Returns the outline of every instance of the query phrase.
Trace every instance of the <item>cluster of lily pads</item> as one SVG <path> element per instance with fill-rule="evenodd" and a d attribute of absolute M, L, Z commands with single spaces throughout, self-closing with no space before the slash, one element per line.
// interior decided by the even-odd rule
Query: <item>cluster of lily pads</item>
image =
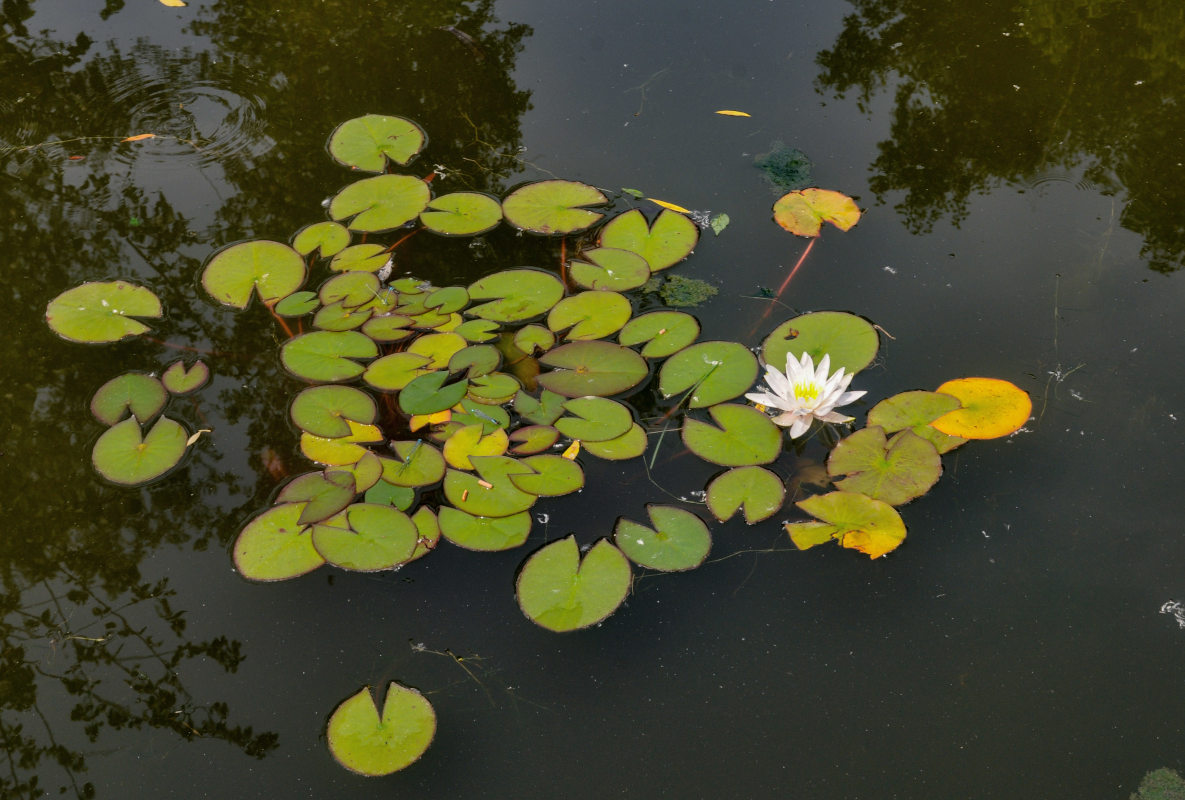
<path fill-rule="evenodd" d="M 536 501 L 584 489 L 583 457 L 623 461 L 644 456 L 654 434 L 678 428 L 686 450 L 723 469 L 705 488 L 706 509 L 720 522 L 741 514 L 750 525 L 772 517 L 785 505 L 785 479 L 769 468 L 785 451 L 786 436 L 767 411 L 742 400 L 758 378 L 759 357 L 738 342 L 698 341 L 700 325 L 689 313 L 668 309 L 637 313 L 634 297 L 655 275 L 688 257 L 700 231 L 689 216 L 665 207 L 652 222 L 637 208 L 605 219 L 606 194 L 589 184 L 557 179 L 524 184 L 501 199 L 473 191 L 432 195 L 432 180 L 386 171 L 410 163 L 428 141 L 417 124 L 399 117 L 368 115 L 341 124 L 328 141 L 333 158 L 354 170 L 375 173 L 345 187 L 327 203 L 329 219 L 307 225 L 287 243 L 252 239 L 213 253 L 201 275 L 206 292 L 223 304 L 244 310 L 257 295 L 290 335 L 279 351 L 284 368 L 307 384 L 288 407 L 304 454 L 316 467 L 287 481 L 272 506 L 248 521 L 232 549 L 239 573 L 258 582 L 294 578 L 326 565 L 357 571 L 391 570 L 432 553 L 441 538 L 472 551 L 501 551 L 526 544 Z M 830 540 L 877 558 L 900 545 L 906 530 L 895 507 L 926 493 L 941 474 L 941 455 L 970 438 L 988 438 L 1017 430 L 1031 410 L 1026 394 L 1003 380 L 972 378 L 946 383 L 935 392 L 907 392 L 880 402 L 868 414 L 868 425 L 837 443 L 826 465 L 836 489 L 796 504 L 816 520 L 786 524 L 793 542 L 802 549 Z M 572 631 L 599 623 L 625 602 L 635 568 L 680 572 L 702 565 L 712 545 L 708 526 L 699 515 L 679 506 L 649 505 L 647 523 L 621 518 L 611 535 L 583 548 L 573 535 L 550 542 L 530 555 L 516 578 L 517 601 L 527 618 L 554 632 Z M 200 362 L 188 371 L 174 363 L 161 379 L 136 373 L 117 377 L 95 394 L 95 415 L 112 427 L 95 446 L 94 465 L 108 479 L 129 485 L 156 479 L 175 465 L 195 438 L 166 416 L 144 428 L 162 410 L 165 393 L 196 389 L 209 373 Z M 493 273 L 466 285 L 437 286 L 427 279 L 393 274 L 394 253 L 411 229 L 449 236 L 478 236 L 504 224 L 529 234 L 570 238 L 573 257 L 556 273 L 525 266 Z M 413 690 L 392 683 L 381 716 L 367 688 L 342 704 L 329 721 L 330 748 L 344 765 L 363 774 L 386 774 L 414 762 L 429 744 L 436 724 L 431 705 Z M 880 340 L 874 325 L 850 313 L 823 311 L 800 315 L 775 328 L 759 347 L 760 362 L 780 366 L 800 357 L 857 373 L 875 359 Z M 76 286 L 51 302 L 46 317 L 58 334 L 81 341 L 113 341 L 148 329 L 133 317 L 159 317 L 159 301 L 146 289 L 117 281 Z M 804 223 L 810 236 L 824 220 L 851 227 L 860 211 L 843 195 L 811 189 L 784 196 L 774 210 L 781 225 Z M 671 409 L 647 431 L 628 400 L 652 382 Z M 322 277 L 316 289 L 304 289 L 311 272 Z"/>

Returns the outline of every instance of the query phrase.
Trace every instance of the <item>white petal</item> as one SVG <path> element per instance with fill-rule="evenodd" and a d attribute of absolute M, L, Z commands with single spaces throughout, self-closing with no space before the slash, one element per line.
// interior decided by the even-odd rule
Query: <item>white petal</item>
<path fill-rule="evenodd" d="M 788 393 L 790 384 L 786 376 L 775 368 L 767 365 L 765 377 L 766 382 L 773 393 L 784 396 Z"/>
<path fill-rule="evenodd" d="M 815 372 L 815 381 L 821 385 L 827 383 L 830 366 L 830 361 L 829 354 L 824 354 L 824 355 L 819 363 L 818 368 Z"/>
<path fill-rule="evenodd" d="M 868 393 L 863 390 L 859 391 L 853 391 L 842 394 L 835 403 L 835 406 L 842 406 L 852 402 Z"/>
<path fill-rule="evenodd" d="M 853 421 L 854 417 L 842 415 L 837 412 L 831 412 L 818 417 L 821 421 L 831 423 L 845 423 Z"/>
<path fill-rule="evenodd" d="M 807 432 L 810 428 L 813 417 L 809 416 L 801 416 L 791 426 L 788 433 L 791 438 L 798 438 Z"/>
<path fill-rule="evenodd" d="M 753 393 L 748 393 L 744 396 L 752 402 L 760 404 L 767 407 L 787 411 L 794 411 L 798 407 L 788 404 L 783 398 L 767 393 L 755 392 Z"/>

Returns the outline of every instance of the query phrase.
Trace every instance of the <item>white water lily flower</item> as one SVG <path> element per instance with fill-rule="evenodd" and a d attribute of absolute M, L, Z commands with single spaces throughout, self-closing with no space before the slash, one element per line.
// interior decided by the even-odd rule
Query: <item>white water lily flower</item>
<path fill-rule="evenodd" d="M 830 364 L 829 355 L 824 354 L 816 370 L 811 356 L 804 352 L 799 360 L 788 354 L 785 374 L 767 364 L 765 379 L 770 391 L 747 393 L 745 397 L 755 403 L 781 411 L 773 420 L 778 426 L 789 427 L 790 438 L 797 438 L 805 434 L 815 419 L 825 422 L 838 423 L 850 422 L 853 418 L 834 412 L 835 408 L 849 403 L 863 396 L 865 391 L 845 391 L 853 378 L 842 367 L 833 375 L 828 376 Z"/>

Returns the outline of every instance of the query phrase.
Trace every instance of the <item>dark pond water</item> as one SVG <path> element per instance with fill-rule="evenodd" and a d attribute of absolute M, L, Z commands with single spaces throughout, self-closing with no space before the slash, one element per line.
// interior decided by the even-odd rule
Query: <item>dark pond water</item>
<path fill-rule="evenodd" d="M 0 795 L 7 797 L 463 797 L 1127 798 L 1149 769 L 1185 766 L 1184 632 L 1161 605 L 1185 597 L 1180 478 L 1185 240 L 1185 11 L 1177 0 L 1051 0 L 1018 4 L 907 0 L 682 2 L 196 2 L 175 10 L 151 1 L 12 0 L 0 6 L 0 241 L 6 254 L 0 407 L 2 632 Z M 368 111 L 415 118 L 432 137 L 422 163 L 444 165 L 449 185 L 501 192 L 518 181 L 556 175 L 729 214 L 731 225 L 678 269 L 720 289 L 699 312 L 705 337 L 745 341 L 765 307 L 751 296 L 780 282 L 805 245 L 769 221 L 774 193 L 752 160 L 781 142 L 809 155 L 816 184 L 855 196 L 867 214 L 851 233 L 826 232 L 784 296 L 793 310 L 846 309 L 867 316 L 893 337 L 856 383 L 872 400 L 969 374 L 1008 378 L 1033 395 L 1034 417 L 1019 435 L 958 450 L 932 493 L 902 509 L 910 534 L 904 548 L 876 562 L 834 547 L 795 552 L 778 523 L 716 525 L 710 563 L 687 575 L 643 577 L 626 606 L 599 628 L 558 637 L 527 622 L 514 604 L 513 578 L 525 551 L 572 531 L 588 543 L 665 495 L 634 465 L 588 465 L 590 489 L 537 507 L 548 516 L 524 550 L 486 556 L 449 547 L 392 575 L 316 574 L 275 585 L 249 584 L 232 571 L 228 548 L 245 519 L 267 505 L 278 483 L 263 461 L 300 462 L 285 408 L 296 383 L 280 369 L 271 319 L 214 307 L 196 281 L 212 249 L 248 237 L 281 239 L 324 214 L 318 204 L 350 179 L 323 151 L 335 124 Z M 101 430 L 86 410 L 91 392 L 121 370 L 159 368 L 179 352 L 146 339 L 92 348 L 60 341 L 44 325 L 45 302 L 77 282 L 132 279 L 157 291 L 169 312 L 155 339 L 205 350 L 216 379 L 178 414 L 214 432 L 183 469 L 145 490 L 114 489 L 93 474 L 88 451 Z M 322 733 L 330 710 L 361 686 L 393 679 L 425 691 L 439 712 L 439 734 L 423 760 L 402 773 L 372 781 L 345 772 L 330 758 Z M 497 235 L 476 249 L 439 242 L 415 251 L 415 273 L 446 286 L 515 264 L 554 264 L 550 244 Z M 654 473 L 662 489 L 687 498 L 711 472 L 674 463 Z M 157 139 L 122 145 L 117 139 L 150 130 Z M 719 118 L 715 109 L 745 109 L 752 118 Z"/>

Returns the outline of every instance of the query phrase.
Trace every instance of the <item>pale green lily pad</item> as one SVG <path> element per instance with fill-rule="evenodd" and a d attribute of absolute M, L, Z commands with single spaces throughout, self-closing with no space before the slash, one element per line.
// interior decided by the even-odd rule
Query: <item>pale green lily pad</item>
<path fill-rule="evenodd" d="M 412 331 L 408 329 L 414 320 L 410 317 L 393 313 L 379 316 L 373 316 L 362 325 L 361 332 L 373 339 L 380 342 L 392 342 L 401 340 L 411 335 Z"/>
<path fill-rule="evenodd" d="M 140 423 L 132 416 L 106 430 L 95 443 L 92 453 L 92 465 L 105 478 L 115 483 L 125 485 L 139 485 L 163 476 L 179 463 L 186 451 L 188 435 L 184 427 L 168 417 L 160 417 L 147 433 L 143 434 Z"/>
<path fill-rule="evenodd" d="M 626 433 L 613 439 L 597 442 L 582 442 L 583 449 L 591 455 L 606 460 L 625 460 L 641 456 L 645 451 L 648 444 L 648 438 L 644 429 L 634 422 Z"/>
<path fill-rule="evenodd" d="M 694 317 L 684 312 L 674 311 L 655 311 L 638 316 L 632 319 L 623 327 L 618 335 L 618 341 L 625 347 L 645 343 L 640 354 L 648 358 L 662 358 L 672 355 L 696 341 L 700 332 L 700 325 Z"/>
<path fill-rule="evenodd" d="M 389 161 L 402 165 L 408 164 L 425 146 L 427 139 L 426 133 L 417 123 L 402 117 L 369 114 L 341 123 L 329 137 L 328 149 L 332 157 L 343 165 L 370 172 L 381 172 L 385 170 Z"/>
<path fill-rule="evenodd" d="M 374 388 L 386 391 L 400 391 L 416 378 L 434 371 L 429 366 L 430 358 L 414 353 L 400 352 L 390 354 L 377 359 L 367 366 L 363 374 L 363 379 Z"/>
<path fill-rule="evenodd" d="M 415 378 L 404 387 L 398 398 L 400 408 L 407 414 L 430 414 L 445 410 L 457 404 L 466 394 L 469 384 L 468 379 L 462 379 L 450 384 L 445 383 L 451 376 L 445 372 L 432 372 Z"/>
<path fill-rule="evenodd" d="M 300 317 L 316 310 L 321 305 L 317 292 L 303 290 L 289 295 L 277 303 L 273 310 L 279 316 L 289 318 Z"/>
<path fill-rule="evenodd" d="M 497 338 L 499 327 L 498 323 L 490 320 L 479 319 L 464 322 L 452 331 L 464 337 L 467 341 L 477 343 L 490 341 Z"/>
<path fill-rule="evenodd" d="M 332 271 L 339 272 L 357 271 L 366 272 L 378 272 L 389 260 L 390 256 L 383 244 L 367 243 L 347 247 L 334 255 L 330 262 L 329 267 Z"/>
<path fill-rule="evenodd" d="M 88 282 L 64 291 L 48 303 L 46 311 L 47 324 L 60 336 L 71 341 L 94 343 L 114 342 L 149 331 L 150 327 L 132 317 L 157 318 L 162 315 L 161 303 L 155 294 L 147 288 L 122 281 L 107 282 Z"/>
<path fill-rule="evenodd" d="M 381 232 L 395 229 L 415 219 L 426 207 L 431 197 L 430 189 L 424 181 L 416 177 L 392 174 L 363 179 L 347 186 L 332 199 L 329 206 L 329 213 L 332 218 L 339 221 L 349 219 L 348 227 L 352 230 L 366 232 Z"/>
<path fill-rule="evenodd" d="M 603 247 L 626 249 L 638 254 L 646 260 L 652 273 L 663 270 L 685 259 L 694 249 L 699 237 L 699 231 L 694 222 L 684 215 L 664 209 L 659 215 L 652 226 L 648 225 L 645 217 L 640 210 L 635 209 L 617 216 L 606 224 L 601 232 L 599 243 Z"/>
<path fill-rule="evenodd" d="M 510 424 L 510 416 L 506 409 L 499 406 L 485 403 L 468 398 L 464 398 L 460 403 L 460 410 L 454 409 L 452 419 L 463 424 L 471 424 L 480 423 L 483 427 L 483 434 L 488 434 L 499 428 L 506 429 Z"/>
<path fill-rule="evenodd" d="M 367 503 L 356 503 L 349 506 L 341 516 L 349 527 L 336 524 L 338 518 L 314 526 L 312 534 L 313 545 L 328 563 L 354 571 L 377 571 L 393 568 L 409 560 L 418 542 L 418 529 L 407 515 L 393 506 Z"/>
<path fill-rule="evenodd" d="M 383 480 L 397 486 L 410 487 L 428 486 L 437 483 L 445 476 L 446 464 L 442 454 L 436 447 L 421 440 L 413 441 L 392 441 L 391 446 L 395 453 L 397 459 L 383 459 Z"/>
<path fill-rule="evenodd" d="M 396 486 L 380 479 L 376 484 L 365 492 L 364 501 L 369 504 L 390 505 L 402 511 L 408 511 L 415 502 L 416 493 L 415 489 Z"/>
<path fill-rule="evenodd" d="M 373 340 L 358 331 L 331 332 L 327 331 L 314 331 L 293 338 L 284 343 L 280 350 L 281 361 L 290 372 L 298 377 L 314 382 L 336 382 L 348 380 L 364 373 L 365 367 L 350 359 L 369 359 L 378 356 L 378 348 Z"/>
<path fill-rule="evenodd" d="M 595 625 L 609 616 L 624 602 L 632 584 L 632 572 L 626 557 L 606 539 L 598 540 L 582 559 L 574 536 L 568 536 L 547 545 L 535 552 L 522 566 L 516 582 L 517 599 L 524 614 L 541 627 L 557 632 L 566 632 Z"/>
<path fill-rule="evenodd" d="M 176 395 L 185 395 L 197 390 L 208 382 L 210 375 L 210 371 L 207 365 L 201 360 L 196 361 L 187 370 L 183 360 L 177 360 L 168 366 L 162 375 L 161 382 L 170 393 Z"/>
<path fill-rule="evenodd" d="M 140 423 L 146 422 L 156 416 L 165 406 L 168 395 L 161 381 L 152 376 L 139 373 L 125 373 L 109 380 L 97 390 L 91 401 L 90 408 L 93 415 L 101 422 L 108 425 L 114 425 L 122 420 L 130 413 Z"/>
<path fill-rule="evenodd" d="M 559 418 L 553 425 L 565 436 L 585 442 L 605 441 L 616 438 L 626 433 L 634 423 L 633 418 L 628 407 L 615 401 L 595 396 L 570 399 L 564 403 L 565 410 L 572 415 Z"/>
<path fill-rule="evenodd" d="M 742 466 L 766 464 L 776 460 L 782 450 L 782 433 L 769 417 L 750 406 L 735 404 L 720 404 L 710 408 L 709 412 L 716 426 L 689 417 L 684 420 L 682 435 L 685 446 L 704 460 L 724 466 Z"/>
<path fill-rule="evenodd" d="M 241 574 L 248 579 L 258 581 L 273 581 L 289 579 L 303 575 L 324 564 L 324 560 L 313 546 L 310 528 L 297 522 L 304 506 L 301 502 L 276 506 L 254 517 L 239 534 L 233 548 L 234 563 Z"/>
<path fill-rule="evenodd" d="M 356 487 L 353 476 L 347 472 L 335 470 L 327 470 L 303 474 L 296 477 L 283 488 L 277 497 L 276 503 L 303 503 L 304 507 L 297 521 L 301 525 L 311 524 L 331 517 L 346 508 L 356 497 Z"/>
<path fill-rule="evenodd" d="M 469 345 L 453 354 L 448 363 L 448 371 L 452 373 L 465 372 L 468 378 L 475 378 L 495 372 L 501 364 L 502 357 L 497 348 L 491 345 Z"/>
<path fill-rule="evenodd" d="M 243 309 L 247 307 L 253 294 L 257 294 L 262 302 L 270 305 L 298 290 L 306 279 L 306 264 L 301 254 L 286 244 L 264 240 L 252 240 L 231 245 L 219 250 L 207 261 L 202 274 L 202 284 L 211 297 L 225 305 Z"/>
<path fill-rule="evenodd" d="M 472 301 L 490 301 L 469 307 L 466 314 L 499 323 L 521 322 L 549 311 L 564 295 L 564 286 L 554 274 L 532 269 L 511 269 L 492 274 L 475 282 L 467 288 Z"/>
<path fill-rule="evenodd" d="M 546 180 L 520 186 L 503 200 L 503 212 L 507 222 L 519 229 L 546 235 L 562 235 L 584 230 L 590 227 L 602 218 L 603 214 L 585 207 L 606 204 L 607 198 L 595 187 L 578 182 L 563 180 Z"/>
<path fill-rule="evenodd" d="M 644 359 L 632 350 L 605 341 L 582 341 L 568 344 L 552 350 L 540 357 L 540 362 L 555 369 L 538 376 L 538 382 L 543 388 L 568 397 L 580 397 L 588 395 L 607 396 L 622 393 L 642 383 L 649 376 L 649 369 Z"/>
<path fill-rule="evenodd" d="M 380 282 L 374 273 L 362 271 L 350 271 L 332 277 L 321 286 L 318 297 L 324 305 L 339 303 L 348 307 L 361 307 L 382 294 L 382 288 Z"/>
<path fill-rule="evenodd" d="M 522 387 L 521 383 L 511 375 L 500 372 L 496 372 L 473 379 L 469 383 L 468 397 L 480 403 L 495 405 L 509 402 Z"/>
<path fill-rule="evenodd" d="M 345 307 L 340 302 L 321 307 L 313 318 L 313 326 L 323 330 L 336 331 L 353 330 L 362 326 L 371 316 L 373 311 L 369 309 L 362 310 Z"/>
<path fill-rule="evenodd" d="M 516 488 L 538 496 L 560 496 L 584 489 L 585 477 L 582 468 L 575 461 L 552 454 L 530 455 L 520 460 L 522 464 L 534 470 L 534 474 L 509 474 L 510 479 Z"/>
<path fill-rule="evenodd" d="M 348 770 L 368 776 L 384 776 L 405 768 L 419 759 L 430 745 L 436 731 L 436 715 L 430 703 L 416 690 L 392 682 L 388 685 L 381 718 L 368 686 L 337 706 L 330 718 L 327 731 L 328 746 L 335 759 Z"/>
<path fill-rule="evenodd" d="M 830 355 L 830 367 L 833 372 L 843 367 L 849 375 L 866 368 L 875 357 L 879 346 L 879 337 L 873 325 L 860 317 L 845 312 L 821 311 L 798 316 L 778 326 L 762 343 L 762 354 L 765 362 L 784 372 L 788 353 L 799 359 L 804 351 L 809 353 L 817 367 L 824 355 Z"/>
<path fill-rule="evenodd" d="M 565 338 L 572 341 L 601 339 L 618 331 L 629 321 L 633 311 L 629 300 L 619 293 L 607 291 L 587 291 L 563 299 L 554 306 L 548 315 L 547 324 L 550 329 L 557 332 L 567 330 Z"/>
<path fill-rule="evenodd" d="M 490 195 L 474 192 L 457 192 L 443 195 L 432 200 L 425 211 L 420 214 L 420 220 L 426 229 L 439 234 L 449 236 L 473 236 L 487 232 L 498 226 L 502 218 L 502 207 L 498 200 Z"/>
<path fill-rule="evenodd" d="M 553 446 L 558 440 L 560 435 L 557 429 L 549 425 L 533 425 L 517 429 L 509 435 L 509 440 L 515 444 L 510 448 L 509 452 L 516 455 L 531 455 L 544 452 Z"/>
<path fill-rule="evenodd" d="M 407 348 L 406 352 L 426 356 L 429 360 L 428 367 L 432 369 L 443 369 L 447 367 L 450 361 L 455 354 L 469 345 L 464 338 L 454 333 L 434 333 L 420 336 Z"/>
<path fill-rule="evenodd" d="M 330 471 L 347 473 L 353 477 L 357 493 L 366 492 L 379 482 L 383 471 L 383 464 L 378 455 L 368 449 L 363 456 L 352 464 L 334 466 Z"/>
<path fill-rule="evenodd" d="M 509 478 L 510 474 L 527 474 L 535 471 L 515 459 L 507 456 L 475 456 L 471 460 L 478 472 L 478 477 L 469 473 L 451 469 L 446 472 L 444 483 L 444 492 L 447 499 L 453 506 L 474 516 L 503 517 L 524 511 L 531 507 L 537 499 L 536 495 L 518 489 Z"/>
<path fill-rule="evenodd" d="M 416 525 L 419 537 L 416 548 L 408 561 L 413 561 L 426 555 L 434 550 L 441 536 L 437 515 L 428 506 L 421 506 L 411 516 L 412 520 Z"/>
<path fill-rule="evenodd" d="M 751 525 L 769 518 L 780 510 L 785 500 L 785 486 L 781 478 L 774 473 L 762 467 L 749 465 L 733 468 L 714 478 L 707 486 L 706 503 L 712 514 L 721 522 L 728 520 L 739 510 L 743 509 L 745 522 Z"/>
<path fill-rule="evenodd" d="M 303 255 L 308 255 L 319 250 L 321 258 L 330 258 L 348 246 L 351 236 L 348 229 L 339 223 L 330 221 L 323 221 L 308 225 L 298 231 L 292 241 L 292 248 Z"/>
<path fill-rule="evenodd" d="M 967 443 L 967 439 L 942 433 L 928 424 L 961 406 L 961 402 L 953 396 L 936 392 L 920 391 L 908 391 L 889 397 L 876 404 L 868 413 L 867 422 L 869 426 L 878 425 L 884 428 L 887 434 L 908 428 L 934 445 L 940 455 Z"/>
<path fill-rule="evenodd" d="M 751 388 L 756 379 L 759 367 L 756 357 L 744 346 L 736 342 L 710 341 L 692 345 L 674 354 L 664 363 L 659 375 L 659 389 L 667 398 L 691 389 L 687 400 L 689 408 L 702 408 L 735 398 Z"/>
<path fill-rule="evenodd" d="M 556 345 L 556 337 L 554 332 L 540 325 L 530 324 L 516 331 L 513 338 L 513 344 L 524 354 L 529 356 L 546 352 Z"/>
<path fill-rule="evenodd" d="M 874 559 L 898 547 L 906 536 L 906 529 L 897 511 L 888 504 L 859 493 L 837 491 L 812 497 L 797 503 L 800 508 L 824 522 L 790 523 L 785 526 L 798 549 L 806 549 L 834 538 L 845 548 L 856 549 Z"/>
<path fill-rule="evenodd" d="M 538 398 L 520 390 L 516 394 L 514 400 L 514 411 L 526 421 L 539 425 L 552 425 L 564 412 L 563 404 L 565 400 L 564 396 L 548 390 L 544 389 Z"/>
<path fill-rule="evenodd" d="M 450 286 L 432 290 L 424 300 L 425 307 L 446 314 L 462 310 L 469 304 L 469 293 L 465 287 L 457 286 Z"/>
<path fill-rule="evenodd" d="M 924 494 L 938 481 L 942 471 L 941 458 L 934 445 L 908 430 L 900 431 L 887 443 L 884 428 L 873 426 L 858 431 L 842 440 L 831 452 L 827 466 L 829 474 L 834 477 L 844 475 L 849 476 L 834 483 L 839 490 L 861 493 L 895 506 L 903 504 Z"/>
<path fill-rule="evenodd" d="M 706 558 L 711 548 L 711 537 L 706 524 L 694 513 L 672 506 L 649 504 L 647 510 L 653 529 L 623 517 L 618 520 L 613 541 L 629 559 L 640 566 L 662 571 L 686 571 L 700 566 Z"/>
<path fill-rule="evenodd" d="M 503 517 L 479 517 L 448 506 L 442 506 L 439 510 L 439 525 L 442 535 L 449 541 L 465 549 L 491 552 L 516 548 L 525 543 L 529 535 L 532 523 L 530 514 L 525 511 Z"/>
<path fill-rule="evenodd" d="M 373 397 L 367 393 L 349 386 L 314 386 L 302 390 L 293 400 L 290 410 L 291 419 L 301 430 L 325 438 L 336 438 L 350 435 L 351 431 L 346 419 L 362 424 L 374 423 L 377 413 L 377 408 Z"/>
<path fill-rule="evenodd" d="M 451 428 L 442 448 L 444 456 L 449 465 L 458 469 L 473 470 L 474 466 L 470 460 L 471 456 L 503 455 L 508 449 L 509 439 L 504 430 L 497 428 L 491 433 L 485 433 L 480 422 L 467 424 L 454 420 L 447 425 Z"/>
<path fill-rule="evenodd" d="M 575 283 L 587 289 L 596 290 L 625 291 L 643 286 L 650 277 L 651 271 L 646 259 L 632 251 L 606 247 L 601 247 L 584 251 L 579 259 L 575 259 L 569 263 L 569 274 Z"/>

